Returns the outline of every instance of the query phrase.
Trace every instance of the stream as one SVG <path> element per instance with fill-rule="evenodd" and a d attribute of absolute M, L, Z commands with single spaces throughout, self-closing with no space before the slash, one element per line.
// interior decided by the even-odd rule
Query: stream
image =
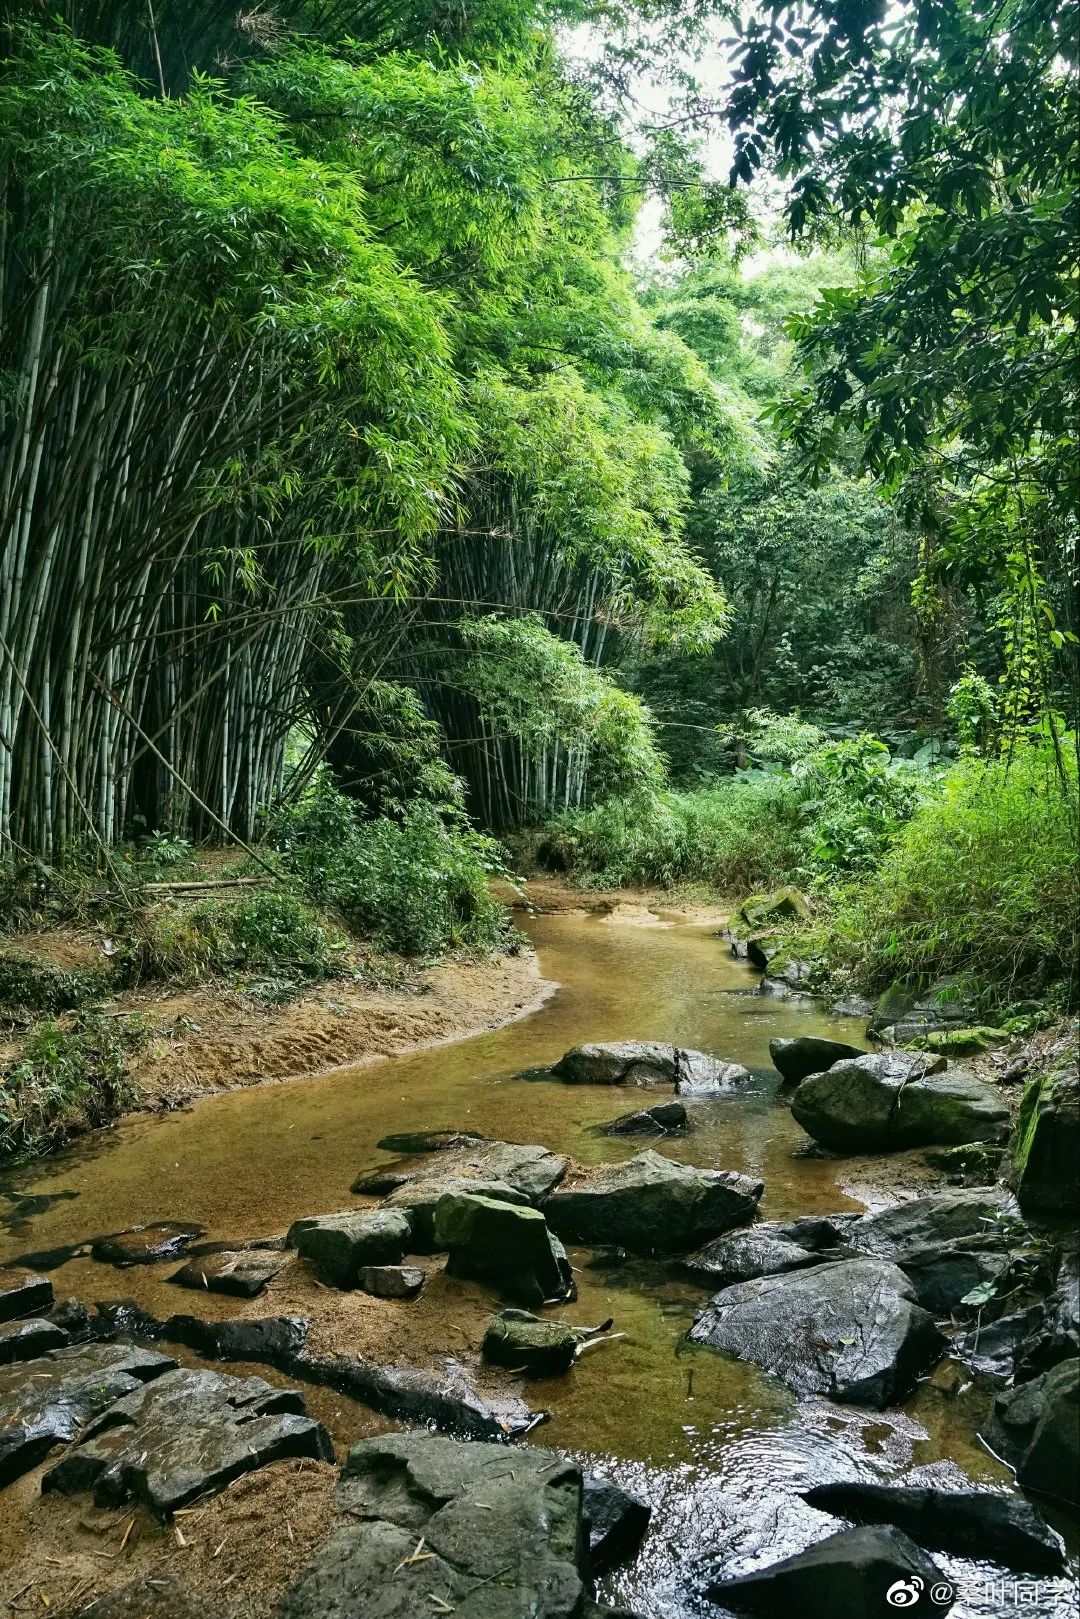
<path fill-rule="evenodd" d="M 387 1160 L 374 1144 L 389 1132 L 459 1126 L 496 1138 L 544 1144 L 585 1164 L 628 1157 L 655 1142 L 600 1136 L 594 1127 L 639 1104 L 642 1093 L 516 1079 L 517 1071 L 553 1062 L 566 1048 L 585 1040 L 656 1039 L 705 1050 L 750 1067 L 755 1077 L 736 1097 L 693 1104 L 694 1132 L 661 1144 L 672 1158 L 761 1176 L 766 1185 L 760 1213 L 768 1220 L 890 1201 L 884 1162 L 801 1155 L 806 1139 L 781 1098 L 767 1048 L 776 1035 L 819 1033 L 865 1045 L 862 1024 L 757 992 L 757 975 L 731 957 L 711 925 L 624 926 L 597 915 L 555 914 L 527 920 L 544 976 L 561 986 L 539 1010 L 490 1034 L 306 1081 L 239 1089 L 164 1116 L 138 1116 L 31 1171 L 17 1186 L 24 1214 L 0 1232 L 0 1260 L 81 1242 L 99 1233 L 175 1217 L 199 1222 L 210 1240 L 231 1241 L 282 1232 L 296 1216 L 346 1208 L 357 1172 Z M 669 1265 L 644 1261 L 588 1269 L 589 1253 L 571 1248 L 580 1297 L 561 1312 L 577 1322 L 613 1321 L 625 1338 L 584 1356 L 567 1376 L 524 1384 L 529 1403 L 552 1414 L 534 1442 L 556 1447 L 646 1498 L 654 1508 L 651 1530 L 637 1560 L 605 1577 L 600 1594 L 651 1619 L 683 1619 L 726 1612 L 700 1595 L 702 1565 L 718 1560 L 737 1573 L 800 1550 L 839 1525 L 800 1500 L 799 1488 L 856 1477 L 886 1481 L 930 1467 L 938 1480 L 1011 1488 L 1011 1475 L 974 1438 L 993 1392 L 977 1388 L 951 1400 L 925 1380 L 903 1407 L 882 1413 L 796 1397 L 757 1369 L 704 1351 L 680 1352 L 680 1339 L 708 1295 Z M 238 1303 L 215 1295 L 176 1295 L 169 1265 L 117 1272 L 78 1257 L 51 1272 L 59 1297 L 131 1297 L 158 1315 L 193 1308 L 210 1317 L 236 1314 Z M 495 1300 L 481 1288 L 437 1273 L 416 1303 L 394 1305 L 399 1359 L 410 1360 L 409 1323 L 454 1354 L 478 1345 Z M 1062 1616 L 1074 1611 L 1068 1582 L 1024 1580 L 1006 1569 L 933 1553 L 959 1590 L 956 1618 L 1011 1612 L 1014 1599 L 1034 1614 Z M 391 1425 L 327 1391 L 311 1391 L 311 1411 L 330 1424 L 339 1444 Z M 1052 1510 L 1047 1514 L 1076 1550 L 1076 1526 Z M 248 1314 L 280 1309 L 271 1293 Z"/>

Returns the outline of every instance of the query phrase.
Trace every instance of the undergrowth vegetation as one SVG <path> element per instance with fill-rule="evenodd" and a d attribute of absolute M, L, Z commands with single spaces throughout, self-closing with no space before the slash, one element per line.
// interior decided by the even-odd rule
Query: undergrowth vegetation
<path fill-rule="evenodd" d="M 73 1134 L 111 1123 L 135 1098 L 126 1067 L 128 1055 L 143 1043 L 146 1032 L 135 1019 L 123 1020 L 92 1012 L 78 1013 L 71 1027 L 63 1028 L 55 1021 L 42 1022 L 33 1031 L 19 1060 L 4 1073 L 0 1093 L 0 1159 L 27 1157 L 47 1150 Z"/>

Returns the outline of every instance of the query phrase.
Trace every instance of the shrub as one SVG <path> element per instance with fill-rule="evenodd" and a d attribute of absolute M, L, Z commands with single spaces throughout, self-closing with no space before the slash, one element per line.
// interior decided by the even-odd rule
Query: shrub
<path fill-rule="evenodd" d="M 350 929 L 367 936 L 382 948 L 408 955 L 430 955 L 461 946 L 486 949 L 502 941 L 507 931 L 504 912 L 488 891 L 488 874 L 502 868 L 497 844 L 474 831 L 457 812 L 425 802 L 413 802 L 396 819 L 385 816 L 364 820 L 324 773 L 304 802 L 281 817 L 276 834 L 287 864 L 315 900 L 336 907 Z"/>
<path fill-rule="evenodd" d="M 1076 901 L 1078 803 L 1075 773 L 1063 784 L 1048 749 L 1030 745 L 1007 760 L 966 759 L 955 765 L 899 831 L 876 873 L 840 897 L 835 909 L 833 952 L 840 963 L 853 969 L 867 990 L 883 989 L 895 976 L 968 973 L 990 986 L 996 1003 L 1043 995 L 1067 1004 L 1075 1003 L 1078 936 Z"/>
<path fill-rule="evenodd" d="M 50 1021 L 35 1027 L 22 1056 L 0 1078 L 0 1158 L 25 1157 L 48 1150 L 70 1135 L 111 1123 L 120 1113 L 133 1104 L 136 1095 L 126 1073 L 126 1056 L 146 1038 L 140 1025 L 85 1012 L 69 1031 Z"/>
<path fill-rule="evenodd" d="M 125 943 L 128 971 L 136 980 L 195 980 L 209 973 L 255 967 L 289 968 L 308 978 L 322 978 L 333 970 L 335 955 L 343 941 L 332 939 L 313 907 L 289 890 L 268 890 L 236 901 L 204 900 L 188 907 L 165 903 L 142 914 L 135 922 L 131 938 Z"/>

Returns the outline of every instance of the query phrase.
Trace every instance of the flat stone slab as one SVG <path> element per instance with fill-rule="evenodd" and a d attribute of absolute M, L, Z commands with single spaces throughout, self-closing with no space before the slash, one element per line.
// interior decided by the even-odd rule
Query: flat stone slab
<path fill-rule="evenodd" d="M 415 1619 L 422 1614 L 453 1610 L 469 1619 L 571 1619 L 580 1612 L 585 1593 L 581 1569 L 582 1485 L 580 1470 L 550 1452 L 468 1443 L 416 1433 L 364 1440 L 350 1451 L 337 1491 L 339 1507 L 349 1522 L 330 1537 L 283 1603 L 280 1619 Z"/>
<path fill-rule="evenodd" d="M 168 1341 L 184 1344 L 204 1356 L 218 1360 L 266 1363 L 288 1369 L 305 1346 L 310 1324 L 305 1317 L 283 1316 L 217 1321 L 206 1321 L 191 1315 L 176 1314 L 159 1324 L 160 1335 Z"/>
<path fill-rule="evenodd" d="M 221 1251 L 189 1258 L 185 1265 L 170 1278 L 180 1286 L 248 1298 L 258 1296 L 289 1261 L 283 1253 L 264 1249 L 246 1249 L 237 1251 Z"/>
<path fill-rule="evenodd" d="M 176 1366 L 175 1360 L 158 1353 L 125 1345 L 88 1343 L 55 1350 L 35 1360 L 0 1369 L 0 1486 L 5 1485 L 40 1463 L 54 1446 L 72 1442 L 85 1425 L 113 1403 Z"/>
<path fill-rule="evenodd" d="M 943 1351 L 946 1344 L 931 1315 L 917 1303 L 910 1281 L 898 1267 L 876 1259 L 842 1260 L 734 1285 L 717 1294 L 691 1327 L 688 1339 L 756 1364 L 784 1380 L 797 1395 L 823 1394 L 839 1401 L 881 1409 L 903 1398 Z"/>
<path fill-rule="evenodd" d="M 51 1280 L 34 1272 L 21 1268 L 0 1268 L 0 1323 L 31 1316 L 38 1316 L 50 1310 L 54 1303 L 54 1292 Z"/>
<path fill-rule="evenodd" d="M 648 1149 L 622 1164 L 600 1166 L 563 1184 L 546 1201 L 543 1209 L 553 1230 L 565 1240 L 590 1245 L 614 1244 L 638 1251 L 672 1252 L 686 1249 L 752 1218 L 764 1188 L 762 1181 L 730 1171 L 705 1170 L 683 1165 Z"/>
<path fill-rule="evenodd" d="M 125 1231 L 95 1239 L 91 1246 L 92 1256 L 98 1261 L 122 1267 L 165 1262 L 176 1258 L 205 1233 L 198 1225 L 169 1221 L 162 1221 L 143 1227 L 133 1227 Z"/>
<path fill-rule="evenodd" d="M 61 1348 L 69 1343 L 70 1335 L 66 1330 L 52 1322 L 42 1319 L 29 1319 L 0 1324 L 0 1365 L 9 1364 L 33 1359 L 49 1351 Z"/>
<path fill-rule="evenodd" d="M 980 1556 L 1023 1569 L 1052 1572 L 1064 1567 L 1064 1543 L 1037 1509 L 1018 1495 L 1008 1495 L 988 1490 L 954 1490 L 929 1487 L 877 1484 L 858 1481 L 820 1485 L 802 1492 L 804 1500 L 818 1509 L 858 1523 L 891 1523 L 908 1533 L 922 1545 L 969 1556 Z"/>
<path fill-rule="evenodd" d="M 474 1132 L 459 1129 L 450 1128 L 435 1130 L 393 1133 L 382 1138 L 376 1143 L 380 1149 L 406 1155 L 440 1152 L 452 1149 L 467 1148 L 479 1143 L 486 1143 L 491 1139 Z"/>
<path fill-rule="evenodd" d="M 843 1060 L 801 1082 L 791 1098 L 792 1114 L 807 1133 L 827 1146 L 846 1151 L 886 1151 L 918 1146 L 1004 1140 L 1009 1128 L 1009 1111 L 993 1088 L 959 1070 L 945 1071 L 945 1058 L 907 1051 L 886 1051 Z"/>
<path fill-rule="evenodd" d="M 353 1192 L 362 1195 L 385 1196 L 408 1184 L 436 1177 L 504 1184 L 530 1202 L 536 1203 L 549 1193 L 566 1172 L 566 1160 L 543 1146 L 476 1139 L 461 1144 L 423 1151 L 362 1173 L 352 1185 Z"/>
<path fill-rule="evenodd" d="M 164 1518 L 204 1495 L 216 1493 L 240 1476 L 272 1462 L 296 1456 L 332 1460 L 333 1447 L 325 1428 L 307 1416 L 303 1396 L 296 1390 L 274 1388 L 258 1377 L 238 1378 L 206 1370 L 177 1369 L 117 1401 L 91 1423 L 78 1443 L 44 1475 L 41 1488 L 69 1493 L 90 1489 L 98 1506 L 114 1507 L 134 1499 Z"/>
<path fill-rule="evenodd" d="M 952 1587 L 932 1560 L 902 1531 L 891 1526 L 871 1526 L 840 1531 L 799 1554 L 738 1578 L 722 1580 L 710 1587 L 707 1595 L 726 1608 L 762 1610 L 822 1619 L 834 1615 L 843 1619 L 882 1619 L 894 1610 L 885 1594 L 896 1584 L 910 1586 L 915 1600 L 903 1606 L 915 1607 L 922 1594 L 937 1590 L 938 1597 L 930 1611 L 944 1614 L 953 1603 Z"/>
<path fill-rule="evenodd" d="M 770 1040 L 769 1051 L 773 1062 L 786 1084 L 796 1084 L 813 1074 L 825 1071 L 839 1061 L 857 1058 L 867 1053 L 847 1043 L 816 1036 L 805 1035 L 791 1038 L 778 1037 Z"/>
<path fill-rule="evenodd" d="M 690 1125 L 685 1105 L 678 1101 L 657 1104 L 650 1108 L 625 1114 L 600 1127 L 600 1133 L 607 1135 L 631 1135 L 662 1136 L 685 1133 Z"/>
<path fill-rule="evenodd" d="M 362 1266 L 357 1277 L 357 1287 L 373 1296 L 388 1299 L 407 1300 L 415 1298 L 423 1288 L 427 1274 L 419 1266 Z"/>
<path fill-rule="evenodd" d="M 381 1210 L 352 1211 L 302 1218 L 294 1222 L 287 1235 L 287 1244 L 310 1262 L 321 1282 L 340 1288 L 356 1287 L 359 1270 L 364 1266 L 400 1263 L 411 1238 L 412 1222 L 403 1210 Z"/>

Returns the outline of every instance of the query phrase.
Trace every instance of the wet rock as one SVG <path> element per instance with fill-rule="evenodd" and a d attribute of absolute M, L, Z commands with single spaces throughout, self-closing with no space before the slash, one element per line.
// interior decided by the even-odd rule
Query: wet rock
<path fill-rule="evenodd" d="M 1012 1381 L 1016 1372 L 1017 1362 L 1033 1335 L 1037 1334 L 1045 1318 L 1045 1308 L 1034 1304 L 1023 1310 L 982 1323 L 951 1339 L 950 1350 L 981 1376 L 1005 1382 Z"/>
<path fill-rule="evenodd" d="M 0 1487 L 38 1465 L 56 1445 L 73 1441 L 84 1426 L 115 1401 L 128 1395 L 142 1384 L 176 1367 L 174 1359 L 146 1350 L 106 1344 L 87 1344 L 56 1350 L 32 1362 L 0 1368 Z"/>
<path fill-rule="evenodd" d="M 441 1152 L 452 1149 L 468 1148 L 478 1143 L 485 1143 L 490 1139 L 473 1132 L 454 1129 L 443 1129 L 430 1131 L 404 1132 L 388 1135 L 379 1140 L 377 1145 L 380 1149 L 407 1155 Z"/>
<path fill-rule="evenodd" d="M 925 1547 L 985 1557 L 1022 1569 L 1051 1572 L 1064 1566 L 1064 1544 L 1039 1512 L 1021 1497 L 984 1490 L 953 1490 L 916 1486 L 893 1486 L 856 1481 L 817 1486 L 802 1492 L 804 1499 L 817 1509 L 863 1524 L 892 1523 Z"/>
<path fill-rule="evenodd" d="M 533 1204 L 538 1202 L 561 1180 L 566 1170 L 566 1160 L 542 1146 L 494 1141 L 476 1141 L 465 1146 L 418 1154 L 361 1174 L 352 1185 L 353 1193 L 383 1196 L 423 1179 L 442 1177 L 489 1183 L 503 1183 Z"/>
<path fill-rule="evenodd" d="M 92 1316 L 87 1306 L 77 1299 L 66 1299 L 50 1310 L 47 1319 L 55 1326 L 61 1328 L 71 1342 L 86 1342 L 93 1336 L 91 1328 Z"/>
<path fill-rule="evenodd" d="M 666 1102 L 647 1109 L 624 1114 L 601 1127 L 600 1133 L 608 1135 L 667 1135 L 683 1133 L 688 1129 L 688 1119 L 685 1107 L 679 1102 Z"/>
<path fill-rule="evenodd" d="M 248 1249 L 237 1251 L 226 1250 L 191 1258 L 171 1279 L 181 1286 L 247 1298 L 259 1295 L 288 1261 L 282 1253 L 261 1249 Z"/>
<path fill-rule="evenodd" d="M 1068 1071 L 1036 1076 L 1025 1089 L 1018 1115 L 1011 1178 L 1022 1207 L 1042 1215 L 1075 1215 L 1080 1203 L 1080 1077 L 1075 1066 Z"/>
<path fill-rule="evenodd" d="M 540 1318 L 527 1311 L 510 1308 L 493 1317 L 488 1326 L 483 1342 L 483 1356 L 492 1363 L 525 1371 L 538 1376 L 558 1375 L 569 1370 L 575 1359 L 583 1335 L 571 1325 L 557 1320 Z"/>
<path fill-rule="evenodd" d="M 1012 1256 L 1007 1252 L 968 1247 L 965 1242 L 976 1242 L 980 1239 L 962 1239 L 955 1244 L 939 1246 L 909 1254 L 902 1260 L 902 1267 L 912 1283 L 916 1297 L 922 1306 L 938 1316 L 964 1313 L 963 1301 L 978 1289 L 995 1289 L 1004 1284 L 1013 1264 Z"/>
<path fill-rule="evenodd" d="M 384 1200 L 384 1209 L 401 1209 L 407 1213 L 412 1225 L 411 1251 L 421 1254 L 431 1254 L 440 1250 L 435 1235 L 435 1212 L 442 1198 L 451 1194 L 464 1193 L 484 1197 L 518 1206 L 532 1206 L 530 1198 L 506 1182 L 464 1178 L 460 1176 L 435 1174 L 430 1177 L 418 1177 L 399 1187 Z"/>
<path fill-rule="evenodd" d="M 163 1323 L 155 1317 L 149 1314 L 132 1300 L 98 1302 L 89 1323 L 92 1340 L 100 1342 L 112 1342 L 118 1339 L 133 1339 L 152 1341 L 160 1335 Z"/>
<path fill-rule="evenodd" d="M 414 1367 L 384 1366 L 355 1357 L 303 1355 L 296 1358 L 287 1368 L 290 1374 L 338 1390 L 390 1418 L 433 1428 L 469 1440 L 500 1441 L 525 1434 L 546 1420 L 546 1413 L 535 1411 L 510 1390 L 478 1394 L 460 1365 L 448 1358 L 441 1373 Z"/>
<path fill-rule="evenodd" d="M 744 926 L 755 930 L 784 921 L 807 920 L 811 914 L 808 902 L 804 896 L 792 887 L 786 887 L 772 892 L 754 895 L 747 899 L 739 909 L 738 920 Z"/>
<path fill-rule="evenodd" d="M 31 1319 L 4 1323 L 0 1323 L 0 1365 L 31 1360 L 51 1350 L 62 1348 L 70 1342 L 69 1333 L 46 1319 Z"/>
<path fill-rule="evenodd" d="M 623 1489 L 609 1480 L 595 1475 L 586 1475 L 583 1482 L 584 1492 L 583 1510 L 589 1551 L 589 1570 L 594 1575 L 633 1558 L 637 1554 L 649 1526 L 651 1507 L 639 1497 Z"/>
<path fill-rule="evenodd" d="M 1015 1468 L 1018 1482 L 1027 1490 L 1072 1504 L 1080 1502 L 1080 1359 L 1064 1360 L 1035 1379 L 1005 1391 L 996 1397 L 990 1420 L 980 1435 L 990 1448 Z"/>
<path fill-rule="evenodd" d="M 951 1586 L 930 1558 L 902 1531 L 891 1526 L 870 1526 L 840 1531 L 799 1554 L 742 1577 L 722 1581 L 710 1587 L 708 1596 L 727 1607 L 793 1613 L 805 1619 L 881 1619 L 893 1610 L 885 1595 L 897 1583 L 911 1587 L 912 1600 L 897 1606 L 915 1606 L 924 1591 L 951 1595 L 935 1602 L 934 1612 L 945 1612 L 952 1604 Z"/>
<path fill-rule="evenodd" d="M 716 1295 L 690 1328 L 689 1339 L 758 1365 L 781 1378 L 799 1395 L 824 1394 L 836 1400 L 880 1409 L 904 1397 L 920 1374 L 938 1359 L 946 1344 L 929 1313 L 918 1305 L 909 1279 L 895 1266 L 879 1260 L 857 1259 L 821 1264 L 810 1269 L 764 1277 L 730 1287 Z"/>
<path fill-rule="evenodd" d="M 699 1052 L 679 1050 L 679 1073 L 676 1083 L 676 1092 L 680 1097 L 707 1098 L 725 1094 L 750 1079 L 750 1071 L 740 1064 L 721 1061 Z"/>
<path fill-rule="evenodd" d="M 924 1157 L 931 1167 L 942 1170 L 951 1184 L 967 1187 L 992 1186 L 997 1180 L 1005 1154 L 1004 1148 L 984 1142 L 974 1142 L 954 1146 L 928 1149 Z"/>
<path fill-rule="evenodd" d="M 765 1223 L 718 1237 L 683 1260 L 683 1268 L 695 1280 L 718 1289 L 767 1275 L 777 1274 L 820 1263 L 821 1255 L 776 1234 L 772 1225 Z"/>
<path fill-rule="evenodd" d="M 384 1299 L 406 1300 L 415 1298 L 423 1288 L 426 1278 L 424 1270 L 414 1266 L 363 1266 L 358 1273 L 357 1284 L 362 1291 Z"/>
<path fill-rule="evenodd" d="M 466 1193 L 455 1193 L 442 1198 L 435 1212 L 434 1235 L 437 1246 L 448 1251 L 447 1273 L 487 1281 L 506 1296 L 530 1308 L 549 1300 L 567 1298 L 572 1290 L 572 1275 L 564 1253 L 540 1211 Z"/>
<path fill-rule="evenodd" d="M 203 1235 L 203 1229 L 195 1225 L 165 1221 L 142 1227 L 134 1227 L 120 1233 L 95 1239 L 91 1246 L 92 1257 L 99 1261 L 123 1267 L 142 1264 L 160 1263 L 176 1258 Z"/>
<path fill-rule="evenodd" d="M 523 1448 L 510 1455 L 503 1447 L 406 1433 L 365 1440 L 352 1448 L 338 1487 L 338 1504 L 349 1521 L 329 1538 L 283 1602 L 280 1619 L 413 1619 L 440 1606 L 473 1619 L 510 1619 L 528 1614 L 531 1619 L 568 1619 L 579 1614 L 585 1593 L 580 1569 L 582 1486 L 578 1468 L 546 1452 Z M 421 1539 L 428 1558 L 411 1562 Z"/>
<path fill-rule="evenodd" d="M 764 1189 L 762 1181 L 735 1172 L 704 1170 L 677 1163 L 649 1149 L 621 1164 L 600 1166 L 559 1187 L 543 1205 L 552 1229 L 567 1240 L 589 1244 L 616 1244 L 638 1251 L 683 1251 L 751 1218 Z"/>
<path fill-rule="evenodd" d="M 294 1358 L 304 1349 L 310 1325 L 306 1318 L 285 1316 L 227 1321 L 206 1321 L 190 1315 L 173 1315 L 161 1324 L 160 1333 L 168 1341 L 182 1343 L 209 1358 L 229 1361 L 262 1362 L 288 1369 Z"/>
<path fill-rule="evenodd" d="M 269 1463 L 293 1457 L 333 1459 L 333 1447 L 325 1428 L 308 1417 L 302 1396 L 295 1390 L 273 1388 L 259 1377 L 238 1378 L 206 1370 L 171 1370 L 110 1406 L 87 1427 L 78 1443 L 43 1476 L 42 1489 L 70 1493 L 91 1489 L 97 1505 L 110 1508 L 135 1499 L 163 1518 L 201 1496 L 218 1492 L 235 1479 Z"/>
<path fill-rule="evenodd" d="M 823 986 L 824 964 L 820 959 L 796 956 L 785 949 L 777 952 L 770 961 L 760 987 L 762 992 L 784 998 L 813 994 Z"/>
<path fill-rule="evenodd" d="M 786 1083 L 796 1084 L 813 1074 L 825 1071 L 838 1061 L 860 1057 L 866 1053 L 846 1043 L 816 1036 L 800 1036 L 792 1038 L 775 1038 L 770 1041 L 769 1050 L 773 1062 Z"/>
<path fill-rule="evenodd" d="M 1026 1235 L 1016 1200 L 1002 1187 L 939 1191 L 848 1220 L 844 1239 L 864 1253 L 899 1260 L 909 1254 L 961 1238 L 980 1238 L 988 1249 Z"/>
<path fill-rule="evenodd" d="M 1074 1252 L 1063 1257 L 1056 1279 L 1055 1290 L 1046 1301 L 1039 1322 L 1018 1350 L 1016 1358 L 1016 1378 L 1020 1381 L 1037 1376 L 1062 1361 L 1080 1356 L 1080 1257 Z"/>
<path fill-rule="evenodd" d="M 808 1134 L 831 1148 L 853 1151 L 884 1151 L 929 1144 L 1003 1139 L 1008 1129 L 1008 1111 L 993 1089 L 958 1071 L 944 1072 L 944 1059 L 920 1053 L 889 1051 L 841 1061 L 801 1082 L 791 1100 L 791 1112 Z"/>
<path fill-rule="evenodd" d="M 54 1294 L 51 1282 L 45 1277 L 25 1269 L 13 1267 L 0 1270 L 0 1323 L 41 1314 L 50 1310 L 54 1302 Z"/>
<path fill-rule="evenodd" d="M 829 1009 L 832 1014 L 838 1017 L 861 1018 L 870 1018 L 874 1011 L 874 1003 L 862 996 L 855 994 L 848 994 L 832 1002 Z"/>
<path fill-rule="evenodd" d="M 360 1267 L 400 1263 L 411 1237 L 411 1220 L 403 1210 L 365 1210 L 301 1218 L 290 1227 L 287 1238 L 288 1245 L 309 1261 L 320 1281 L 327 1285 L 342 1288 L 355 1288 Z"/>

